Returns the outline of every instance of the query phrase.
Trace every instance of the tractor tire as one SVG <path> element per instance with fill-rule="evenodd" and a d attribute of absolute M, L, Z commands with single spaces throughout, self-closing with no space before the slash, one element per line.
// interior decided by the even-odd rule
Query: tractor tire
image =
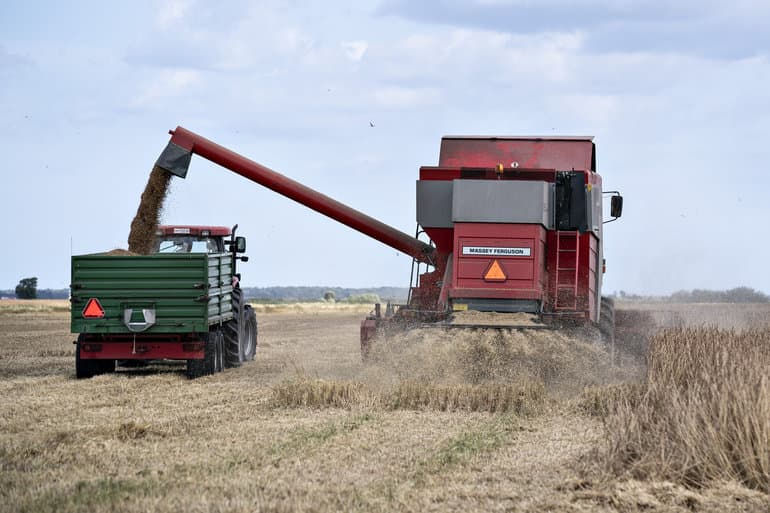
<path fill-rule="evenodd" d="M 81 359 L 80 354 L 81 350 L 80 350 L 84 335 L 80 334 L 76 346 L 76 362 L 75 360 L 76 376 L 77 379 L 85 379 L 104 374 L 115 372 L 116 360 L 105 360 Z"/>
<path fill-rule="evenodd" d="M 256 350 L 258 343 L 258 324 L 254 310 L 250 305 L 245 305 L 244 316 L 244 327 L 242 343 L 241 345 L 244 358 L 244 361 L 254 361 Z"/>
<path fill-rule="evenodd" d="M 605 346 L 610 355 L 611 360 L 614 364 L 616 356 L 615 329 L 615 314 L 614 299 L 607 297 L 602 297 L 601 300 L 600 310 L 599 327 L 602 337 Z"/>
<path fill-rule="evenodd" d="M 234 289 L 231 294 L 232 302 L 233 319 L 228 322 L 224 325 L 225 347 L 225 359 L 227 367 L 239 367 L 245 361 L 241 346 L 244 314 L 242 302 L 242 289 Z"/>
<path fill-rule="evenodd" d="M 204 335 L 204 359 L 191 359 L 187 360 L 187 378 L 194 379 L 204 376 L 213 374 L 217 371 L 218 363 L 223 357 L 221 349 L 222 344 L 220 341 L 222 332 L 218 329 L 213 329 Z"/>
<path fill-rule="evenodd" d="M 251 306 L 243 303 L 242 290 L 236 288 L 232 293 L 232 299 L 234 318 L 224 325 L 225 347 L 225 362 L 227 367 L 239 367 L 245 362 L 254 360 L 258 338 L 258 325 L 255 313 Z"/>
<path fill-rule="evenodd" d="M 214 372 L 223 372 L 225 369 L 225 351 L 226 353 L 225 342 L 223 332 L 219 329 L 215 330 L 216 336 L 216 344 L 215 367 Z"/>

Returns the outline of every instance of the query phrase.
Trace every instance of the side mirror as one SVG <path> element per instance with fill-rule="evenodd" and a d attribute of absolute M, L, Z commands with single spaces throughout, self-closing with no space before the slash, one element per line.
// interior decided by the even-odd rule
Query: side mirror
<path fill-rule="evenodd" d="M 242 253 L 246 251 L 246 241 L 245 237 L 239 236 L 235 238 L 235 252 L 238 253 Z"/>
<path fill-rule="evenodd" d="M 610 211 L 611 217 L 615 218 L 619 218 L 622 214 L 623 204 L 623 197 L 619 195 L 611 196 L 611 202 Z"/>

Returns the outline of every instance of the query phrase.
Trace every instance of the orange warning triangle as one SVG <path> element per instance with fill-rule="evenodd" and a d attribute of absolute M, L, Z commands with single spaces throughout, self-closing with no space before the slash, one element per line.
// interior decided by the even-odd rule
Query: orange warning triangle
<path fill-rule="evenodd" d="M 82 313 L 83 317 L 89 319 L 99 318 L 103 318 L 105 313 L 103 308 L 97 298 L 91 298 L 86 305 Z"/>
<path fill-rule="evenodd" d="M 484 281 L 506 281 L 507 277 L 498 261 L 494 260 L 484 275 Z"/>

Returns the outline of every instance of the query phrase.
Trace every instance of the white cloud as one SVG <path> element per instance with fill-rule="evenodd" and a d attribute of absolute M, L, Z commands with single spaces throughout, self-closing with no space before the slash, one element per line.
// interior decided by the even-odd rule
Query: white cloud
<path fill-rule="evenodd" d="M 196 70 L 182 69 L 173 69 L 159 72 L 157 78 L 144 88 L 136 97 L 133 102 L 135 106 L 146 106 L 160 99 L 171 98 L 185 94 L 187 92 L 200 81 L 200 72 Z"/>
<path fill-rule="evenodd" d="M 609 127 L 616 119 L 619 104 L 623 99 L 610 95 L 588 94 L 568 94 L 555 97 L 549 100 L 555 112 L 563 112 L 565 116 L 579 119 L 584 125 L 593 127 L 594 131 Z"/>
<path fill-rule="evenodd" d="M 397 87 L 384 87 L 376 90 L 371 94 L 378 105 L 387 109 L 399 109 L 415 107 L 425 107 L 438 104 L 441 100 L 441 92 L 436 88 L 419 88 Z"/>
<path fill-rule="evenodd" d="M 192 5 L 192 0 L 164 0 L 159 8 L 157 16 L 157 22 L 159 26 L 164 29 L 174 27 L 186 14 Z"/>
<path fill-rule="evenodd" d="M 350 60 L 356 62 L 360 61 L 364 55 L 368 47 L 368 42 L 361 40 L 357 41 L 342 42 L 342 44 L 346 57 Z"/>

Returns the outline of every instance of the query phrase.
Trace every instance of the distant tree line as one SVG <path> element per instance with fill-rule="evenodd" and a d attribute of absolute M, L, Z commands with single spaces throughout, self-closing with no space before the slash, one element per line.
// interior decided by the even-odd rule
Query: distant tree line
<path fill-rule="evenodd" d="M 289 286 L 287 287 L 242 287 L 246 296 L 249 300 L 268 301 L 324 301 L 332 302 L 336 301 L 370 303 L 380 301 L 405 302 L 409 290 L 405 287 L 390 287 L 356 288 L 305 286 Z M 68 299 L 70 290 L 66 289 L 36 289 L 36 299 Z M 0 290 L 0 297 L 20 297 L 15 290 Z"/>
<path fill-rule="evenodd" d="M 279 287 L 243 287 L 244 293 L 248 299 L 260 301 L 328 301 L 361 302 L 365 303 L 381 301 L 402 302 L 406 300 L 409 290 L 405 287 L 346 288 L 338 287 L 296 286 L 281 286 Z"/>
<path fill-rule="evenodd" d="M 336 301 L 370 303 L 379 302 L 406 302 L 408 289 L 404 287 L 353 288 L 306 286 L 283 286 L 279 287 L 242 287 L 247 299 L 259 301 L 323 301 L 332 302 Z M 628 293 L 622 290 L 610 296 L 628 301 L 643 301 L 693 303 L 761 303 L 770 302 L 770 296 L 749 287 L 737 287 L 727 290 L 709 290 L 703 289 L 681 290 L 666 296 L 651 296 Z M 35 289 L 35 298 L 40 299 L 68 299 L 69 289 L 64 289 Z M 16 289 L 0 290 L 0 297 L 28 297 L 32 283 L 22 279 Z"/>
<path fill-rule="evenodd" d="M 708 290 L 704 289 L 682 290 L 675 292 L 668 296 L 646 296 L 626 293 L 624 290 L 612 295 L 615 297 L 629 301 L 654 301 L 684 303 L 761 303 L 770 302 L 770 296 L 754 289 L 749 287 L 738 287 L 727 290 Z"/>
<path fill-rule="evenodd" d="M 371 303 L 379 301 L 405 302 L 409 290 L 405 287 L 350 288 L 334 287 L 294 286 L 292 287 L 243 287 L 246 297 L 251 300 L 262 301 L 338 301 Z M 613 297 L 629 301 L 644 301 L 694 303 L 761 303 L 770 302 L 770 296 L 749 287 L 738 287 L 727 290 L 714 290 L 698 289 L 677 291 L 667 296 L 647 296 L 620 291 L 612 294 Z M 64 289 L 35 289 L 36 299 L 68 299 L 69 289 Z M 17 290 L 0 290 L 0 297 L 23 297 L 17 294 Z M 17 287 L 20 291 L 24 288 L 21 281 Z M 27 286 L 32 285 L 26 281 Z"/>
<path fill-rule="evenodd" d="M 35 299 L 67 299 L 69 296 L 69 289 L 36 289 L 36 295 Z M 25 297 L 18 296 L 15 290 L 8 289 L 6 290 L 0 290 L 0 297 L 25 299 Z"/>

